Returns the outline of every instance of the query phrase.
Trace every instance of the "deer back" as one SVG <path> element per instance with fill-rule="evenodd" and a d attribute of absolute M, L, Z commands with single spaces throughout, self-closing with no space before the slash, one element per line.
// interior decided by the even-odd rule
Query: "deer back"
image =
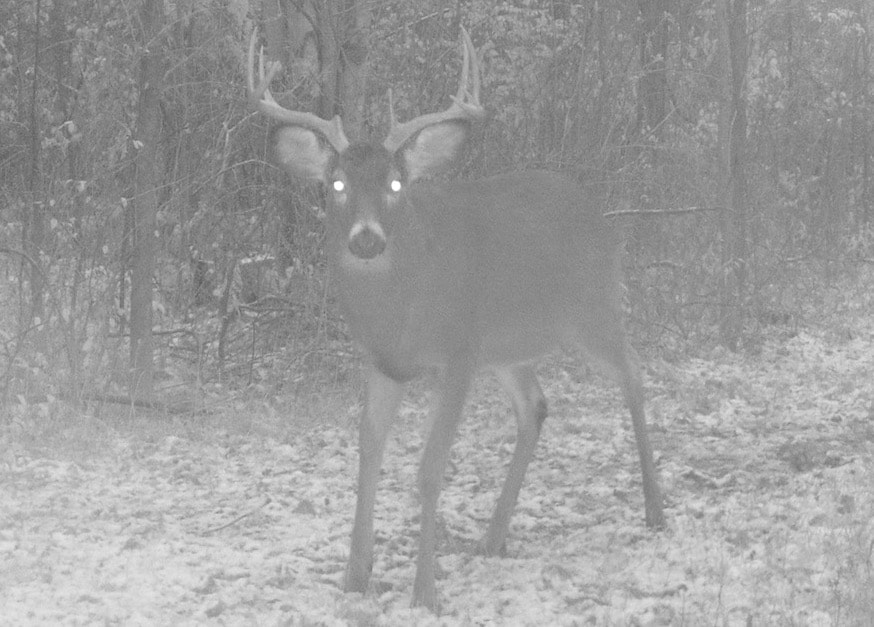
<path fill-rule="evenodd" d="M 414 376 L 424 367 L 444 364 L 462 354 L 474 354 L 481 364 L 502 364 L 531 359 L 573 340 L 582 325 L 596 332 L 601 324 L 612 331 L 619 314 L 617 242 L 612 230 L 574 182 L 547 172 L 524 172 L 478 180 L 443 183 L 414 182 L 398 194 L 384 192 L 365 199 L 354 196 L 350 188 L 368 188 L 370 182 L 351 180 L 345 208 L 332 199 L 327 214 L 329 253 L 343 313 L 353 333 L 383 372 L 401 381 Z M 383 252 L 369 260 L 355 256 L 350 245 L 353 229 L 367 220 L 386 238 Z"/>

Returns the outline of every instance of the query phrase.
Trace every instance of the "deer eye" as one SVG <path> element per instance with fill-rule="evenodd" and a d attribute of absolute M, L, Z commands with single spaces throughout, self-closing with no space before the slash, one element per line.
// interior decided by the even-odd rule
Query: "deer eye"
<path fill-rule="evenodd" d="M 344 181 L 337 179 L 338 180 L 334 180 L 332 184 L 332 188 L 337 192 L 343 192 L 345 189 L 345 185 Z"/>
<path fill-rule="evenodd" d="M 403 186 L 400 180 L 396 179 L 392 179 L 389 184 L 391 191 L 395 193 L 400 192 Z"/>

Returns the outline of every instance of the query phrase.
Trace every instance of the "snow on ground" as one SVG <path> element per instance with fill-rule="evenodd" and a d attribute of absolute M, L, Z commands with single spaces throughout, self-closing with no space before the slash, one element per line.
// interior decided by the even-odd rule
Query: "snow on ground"
<path fill-rule="evenodd" d="M 678 364 L 648 364 L 650 422 L 667 503 L 668 529 L 660 534 L 646 531 L 635 449 L 627 418 L 612 384 L 586 376 L 573 359 L 556 358 L 541 369 L 551 412 L 513 520 L 506 559 L 486 558 L 476 552 L 513 449 L 514 427 L 507 404 L 487 377 L 478 383 L 452 455 L 441 507 L 439 547 L 441 618 L 409 608 L 419 515 L 414 489 L 426 398 L 414 394 L 405 402 L 387 453 L 376 512 L 377 542 L 371 591 L 365 596 L 340 591 L 352 519 L 357 456 L 355 428 L 341 420 L 270 435 L 219 429 L 201 437 L 173 434 L 139 440 L 136 430 L 107 432 L 106 445 L 77 457 L 56 449 L 7 448 L 0 465 L 0 624 L 249 625 L 492 625 L 865 625 L 874 611 L 874 497 L 871 487 L 874 476 L 874 324 L 863 324 L 849 332 L 808 329 L 774 338 L 754 357 L 722 353 Z"/>

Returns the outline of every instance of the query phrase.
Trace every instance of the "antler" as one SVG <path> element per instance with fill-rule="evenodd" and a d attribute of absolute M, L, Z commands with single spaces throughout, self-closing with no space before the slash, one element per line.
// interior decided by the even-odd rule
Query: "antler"
<path fill-rule="evenodd" d="M 266 76 L 263 48 L 259 51 L 259 83 L 256 89 L 254 76 L 255 52 L 257 36 L 257 29 L 253 29 L 250 39 L 248 57 L 248 81 L 249 103 L 251 107 L 268 116 L 284 123 L 306 127 L 323 135 L 337 153 L 341 153 L 349 146 L 349 142 L 345 135 L 340 117 L 336 115 L 331 121 L 320 118 L 313 113 L 289 110 L 283 107 L 276 102 L 269 89 L 270 82 L 281 68 L 281 63 L 274 61 L 270 63 Z"/>
<path fill-rule="evenodd" d="M 390 129 L 383 145 L 389 152 L 394 152 L 414 135 L 425 127 L 445 121 L 456 120 L 474 120 L 485 116 L 485 111 L 479 101 L 480 81 L 480 74 L 476 51 L 466 30 L 462 25 L 461 31 L 463 42 L 463 66 L 457 94 L 452 97 L 453 102 L 448 109 L 442 112 L 422 115 L 399 125 L 394 115 L 391 91 L 389 91 L 389 105 Z M 468 77 L 473 74 L 472 92 L 468 91 Z"/>

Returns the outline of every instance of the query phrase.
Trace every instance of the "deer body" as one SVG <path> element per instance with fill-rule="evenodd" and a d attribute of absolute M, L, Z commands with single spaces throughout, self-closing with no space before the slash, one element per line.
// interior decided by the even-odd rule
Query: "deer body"
<path fill-rule="evenodd" d="M 483 542 L 485 554 L 503 554 L 511 515 L 546 414 L 546 401 L 535 376 L 533 360 L 557 348 L 574 345 L 606 367 L 618 381 L 631 414 L 642 470 L 647 525 L 657 527 L 664 525 L 662 503 L 644 418 L 644 393 L 633 354 L 622 328 L 618 253 L 620 242 L 582 188 L 562 176 L 546 172 L 513 173 L 474 181 L 430 182 L 429 178 L 451 164 L 465 140 L 470 122 L 480 117 L 478 65 L 471 41 L 464 30 L 464 70 L 454 104 L 445 112 L 421 116 L 401 125 L 394 120 L 384 144 L 347 142 L 339 117 L 329 121 L 278 106 L 268 89 L 276 64 L 265 78 L 262 56 L 260 84 L 256 87 L 253 75 L 255 36 L 250 43 L 249 91 L 259 110 L 283 122 L 273 134 L 275 158 L 291 175 L 320 181 L 327 186 L 327 245 L 343 315 L 368 356 L 367 399 L 360 426 L 358 491 L 345 590 L 365 592 L 372 565 L 374 503 L 385 443 L 403 393 L 403 384 L 430 367 L 440 369 L 438 388 L 420 468 L 419 485 L 422 513 L 413 604 L 437 609 L 434 568 L 437 504 L 448 454 L 472 379 L 479 368 L 492 368 L 510 398 L 517 422 L 517 442 L 505 482 Z M 467 90 L 468 74 L 474 75 L 472 93 Z"/>
<path fill-rule="evenodd" d="M 429 366 L 444 366 L 452 355 L 470 351 L 478 366 L 500 365 L 532 360 L 560 346 L 577 345 L 580 325 L 614 327 L 621 318 L 618 283 L 609 279 L 618 273 L 617 238 L 593 205 L 587 206 L 580 187 L 560 176 L 546 172 L 522 172 L 470 182 L 442 184 L 418 183 L 409 188 L 393 222 L 387 226 L 387 246 L 379 259 L 361 260 L 350 253 L 346 242 L 350 226 L 334 223 L 329 231 L 329 253 L 334 266 L 342 310 L 353 334 L 366 349 L 379 369 L 401 382 L 412 378 Z M 604 281 L 592 282 L 591 278 L 604 277 Z"/>

